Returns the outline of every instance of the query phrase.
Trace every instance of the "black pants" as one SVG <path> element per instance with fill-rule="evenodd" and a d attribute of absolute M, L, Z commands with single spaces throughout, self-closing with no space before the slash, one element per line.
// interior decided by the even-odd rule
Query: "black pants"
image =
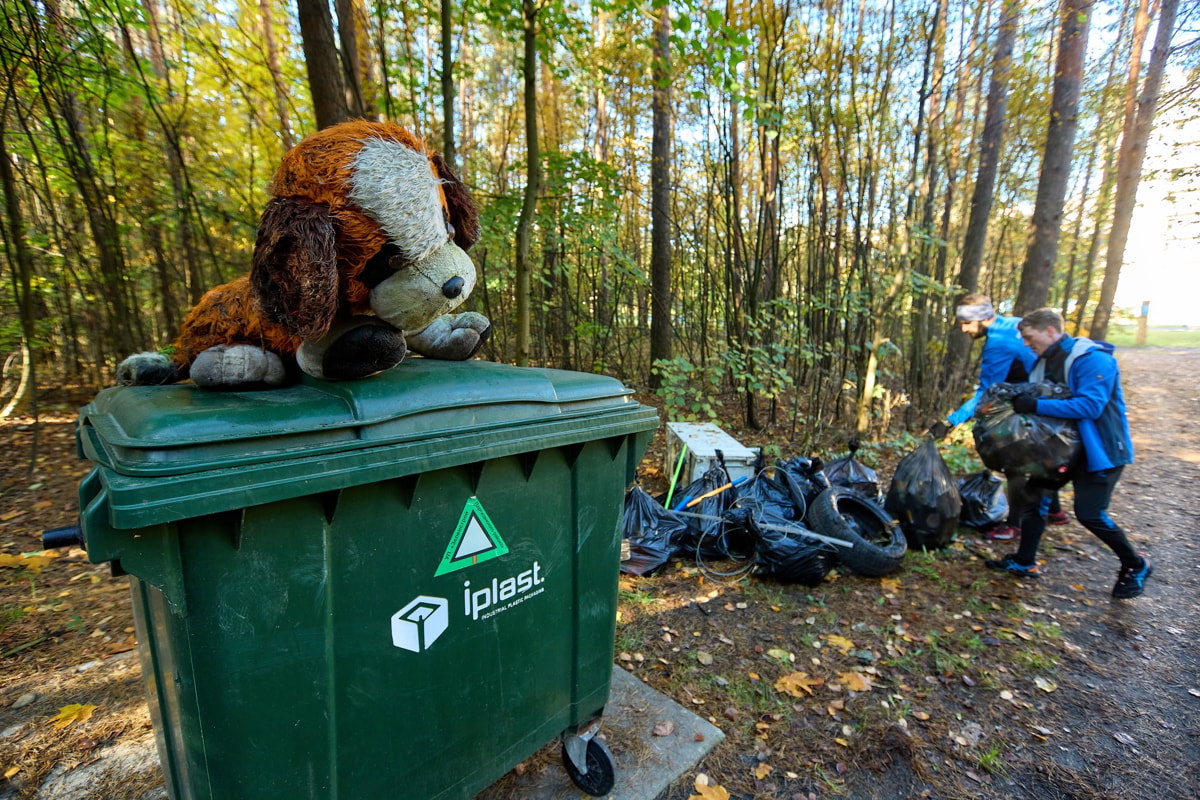
<path fill-rule="evenodd" d="M 1122 530 L 1107 513 L 1113 490 L 1123 471 L 1123 465 L 1114 468 L 1090 473 L 1079 467 L 1071 476 L 1075 494 L 1075 514 L 1077 521 L 1094 534 L 1116 554 L 1124 567 L 1138 567 L 1143 563 Z M 1016 559 L 1019 563 L 1030 564 L 1035 562 L 1039 544 L 1046 525 L 1045 517 L 1049 510 L 1052 490 L 1043 490 L 1027 484 L 1020 492 L 1021 522 L 1021 537 Z"/>
<path fill-rule="evenodd" d="M 1006 476 L 1006 490 L 1009 503 L 1009 511 L 1006 524 L 1015 527 L 1021 527 L 1021 495 L 1028 480 L 1026 476 Z M 1061 506 L 1057 490 L 1053 490 L 1048 513 L 1055 514 L 1061 512 Z"/>

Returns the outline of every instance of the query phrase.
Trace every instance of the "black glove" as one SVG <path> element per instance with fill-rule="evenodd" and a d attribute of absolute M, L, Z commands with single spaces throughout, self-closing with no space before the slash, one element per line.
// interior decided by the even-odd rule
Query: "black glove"
<path fill-rule="evenodd" d="M 1012 398 L 1012 405 L 1015 412 L 1022 414 L 1033 414 L 1037 413 L 1038 398 L 1031 394 L 1020 394 Z"/>
<path fill-rule="evenodd" d="M 942 440 L 953 427 L 948 421 L 939 420 L 929 424 L 928 433 L 936 440 Z"/>

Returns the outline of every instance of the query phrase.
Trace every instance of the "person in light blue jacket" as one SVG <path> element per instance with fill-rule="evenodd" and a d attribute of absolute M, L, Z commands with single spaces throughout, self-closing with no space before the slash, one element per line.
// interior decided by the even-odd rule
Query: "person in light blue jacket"
<path fill-rule="evenodd" d="M 984 339 L 978 382 L 975 393 L 943 421 L 930 425 L 930 433 L 939 440 L 954 427 L 971 419 L 984 392 L 994 384 L 1002 382 L 1014 383 L 1025 382 L 1038 357 L 1026 346 L 1018 329 L 1019 317 L 997 315 L 989 295 L 971 294 L 964 297 L 956 309 L 956 317 L 961 331 L 975 340 Z M 985 538 L 995 541 L 1008 541 L 1016 538 L 1020 531 L 1020 512 L 1016 500 L 1025 482 L 1024 476 L 1008 476 L 1009 513 L 1005 522 L 985 532 Z M 1055 492 L 1046 519 L 1048 524 L 1061 525 L 1069 523 L 1069 516 L 1062 510 Z"/>
<path fill-rule="evenodd" d="M 956 309 L 956 318 L 962 331 L 976 340 L 985 339 L 981 356 L 980 371 L 976 392 L 946 418 L 950 428 L 971 419 L 979 401 L 987 388 L 998 382 L 1025 382 L 1038 357 L 1023 343 L 1018 327 L 1021 318 L 997 315 L 989 297 L 981 294 L 973 294 L 965 297 Z"/>
<path fill-rule="evenodd" d="M 1111 549 L 1122 563 L 1112 595 L 1123 600 L 1141 595 L 1153 568 L 1149 559 L 1135 551 L 1123 531 L 1107 513 L 1113 490 L 1126 464 L 1133 463 L 1134 455 L 1117 361 L 1112 344 L 1064 334 L 1062 317 L 1053 309 L 1043 308 L 1026 315 L 1018 326 L 1024 341 L 1039 357 L 1030 374 L 1031 383 L 1047 381 L 1068 384 L 1072 397 L 1064 399 L 1040 398 L 1032 394 L 1017 395 L 1013 400 L 1014 412 L 1076 420 L 1083 452 L 1068 474 L 1075 491 L 1075 514 L 1078 521 Z M 1036 554 L 1045 525 L 1046 496 L 1044 491 L 1028 484 L 1021 496 L 1022 515 L 1021 538 L 1017 552 L 985 563 L 991 568 L 1035 577 L 1038 573 Z"/>

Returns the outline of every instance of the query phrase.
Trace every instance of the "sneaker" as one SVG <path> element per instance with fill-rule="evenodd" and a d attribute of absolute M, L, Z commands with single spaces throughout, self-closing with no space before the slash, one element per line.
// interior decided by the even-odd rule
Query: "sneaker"
<path fill-rule="evenodd" d="M 1137 597 L 1143 594 L 1145 580 L 1153 573 L 1153 567 L 1148 558 L 1142 555 L 1142 565 L 1136 568 L 1124 567 L 1120 570 L 1117 581 L 1112 592 L 1113 597 L 1119 599 L 1128 599 Z"/>
<path fill-rule="evenodd" d="M 985 538 L 992 541 L 1010 541 L 1018 537 L 1020 533 L 1020 528 L 1010 525 L 1002 525 L 985 532 Z"/>
<path fill-rule="evenodd" d="M 1068 513 L 1060 510 L 1059 512 L 1048 513 L 1046 517 L 1046 524 L 1056 526 L 1069 524 L 1071 519 Z"/>
<path fill-rule="evenodd" d="M 1039 577 L 1041 573 L 1036 562 L 1031 565 L 1023 565 L 1016 561 L 1015 554 L 1007 554 L 1003 558 L 995 560 L 988 560 L 984 562 L 988 568 L 1022 575 L 1033 578 Z"/>

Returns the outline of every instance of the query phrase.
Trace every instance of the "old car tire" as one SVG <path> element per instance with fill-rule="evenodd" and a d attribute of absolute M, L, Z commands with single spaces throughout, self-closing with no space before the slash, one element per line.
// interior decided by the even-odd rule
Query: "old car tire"
<path fill-rule="evenodd" d="M 907 543 L 903 533 L 880 506 L 848 488 L 835 486 L 819 494 L 809 506 L 806 519 L 813 530 L 827 536 L 852 542 L 853 547 L 835 546 L 839 560 L 855 573 L 871 577 L 879 577 L 890 573 L 898 568 L 907 550 Z"/>

